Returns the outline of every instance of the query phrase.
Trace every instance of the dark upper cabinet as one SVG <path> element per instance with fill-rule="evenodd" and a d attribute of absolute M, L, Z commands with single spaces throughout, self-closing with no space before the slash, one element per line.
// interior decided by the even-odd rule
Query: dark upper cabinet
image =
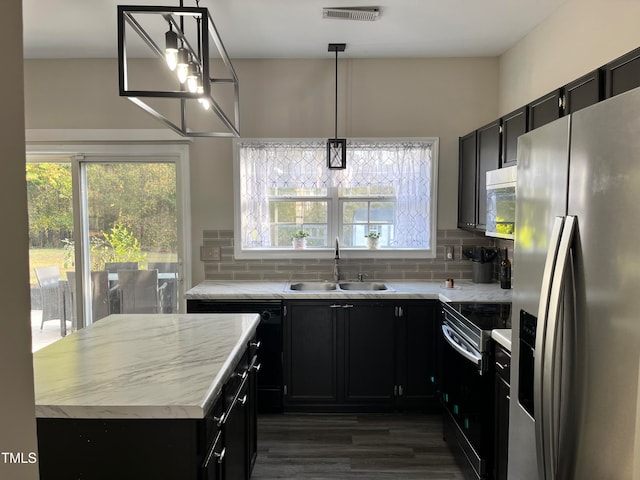
<path fill-rule="evenodd" d="M 477 130 L 477 184 L 476 188 L 477 194 L 477 214 L 476 229 L 481 230 L 485 230 L 486 226 L 486 174 L 488 171 L 498 169 L 500 165 L 501 139 L 501 128 L 500 119 L 493 122 Z"/>
<path fill-rule="evenodd" d="M 529 130 L 532 130 L 560 118 L 563 114 L 562 101 L 562 89 L 557 89 L 542 97 L 532 102 L 528 106 L 529 111 L 528 126 Z"/>
<path fill-rule="evenodd" d="M 628 53 L 609 63 L 604 67 L 606 76 L 605 85 L 605 98 L 609 98 L 640 86 L 640 47 Z"/>
<path fill-rule="evenodd" d="M 563 105 L 565 114 L 570 114 L 601 101 L 604 97 L 604 75 L 602 69 L 597 69 L 568 84 L 563 88 L 564 92 L 564 98 Z"/>
<path fill-rule="evenodd" d="M 459 139 L 459 174 L 458 197 L 458 227 L 467 229 L 476 227 L 477 219 L 477 214 L 476 169 L 477 149 L 476 132 L 474 131 Z"/>
<path fill-rule="evenodd" d="M 524 106 L 502 117 L 502 139 L 501 162 L 501 167 L 511 166 L 517 164 L 517 140 L 519 136 L 527 132 L 528 122 L 528 108 Z"/>
<path fill-rule="evenodd" d="M 458 202 L 458 228 L 484 231 L 486 223 L 486 172 L 500 167 L 501 138 L 501 129 L 500 120 L 497 120 L 459 139 L 459 179 Z"/>

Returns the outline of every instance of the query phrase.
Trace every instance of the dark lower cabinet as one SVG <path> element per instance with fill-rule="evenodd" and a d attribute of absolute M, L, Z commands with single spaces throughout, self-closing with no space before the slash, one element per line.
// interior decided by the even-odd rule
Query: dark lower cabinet
<path fill-rule="evenodd" d="M 334 404 L 338 401 L 337 380 L 338 351 L 337 340 L 337 318 L 335 314 L 338 308 L 328 301 L 308 302 L 285 302 L 285 314 L 283 319 L 284 333 L 284 372 L 285 376 L 284 395 L 285 410 L 293 404 L 304 405 Z"/>
<path fill-rule="evenodd" d="M 396 355 L 395 339 L 396 335 L 396 321 L 393 304 L 377 303 L 353 304 L 347 302 L 342 310 L 344 323 L 343 328 L 344 350 L 344 399 L 347 403 L 368 405 L 375 404 L 392 404 L 397 393 L 397 385 L 394 368 Z"/>
<path fill-rule="evenodd" d="M 494 480 L 507 480 L 508 455 L 509 415 L 510 387 L 510 353 L 498 344 L 494 344 L 495 362 L 495 437 Z"/>
<path fill-rule="evenodd" d="M 437 409 L 435 377 L 437 352 L 436 347 L 436 323 L 435 319 L 438 314 L 436 302 L 414 301 L 416 302 L 405 302 L 398 306 L 397 338 L 398 342 L 397 369 L 396 376 L 399 387 L 398 397 L 396 401 L 399 406 L 406 408 Z"/>
<path fill-rule="evenodd" d="M 322 300 L 318 301 L 289 301 L 284 304 L 284 319 L 285 411 L 321 411 L 325 412 L 370 411 L 386 411 L 399 408 L 431 408 L 436 406 L 434 379 L 434 329 L 435 302 L 351 301 L 343 299 L 339 301 Z"/>
<path fill-rule="evenodd" d="M 259 344 L 260 367 L 257 373 L 257 410 L 261 413 L 277 413 L 282 412 L 282 388 L 283 382 L 282 359 L 282 328 L 281 305 L 280 300 L 247 301 L 243 300 L 239 301 L 207 299 L 187 299 L 187 313 L 260 313 L 261 319 L 256 332 L 256 340 Z"/>

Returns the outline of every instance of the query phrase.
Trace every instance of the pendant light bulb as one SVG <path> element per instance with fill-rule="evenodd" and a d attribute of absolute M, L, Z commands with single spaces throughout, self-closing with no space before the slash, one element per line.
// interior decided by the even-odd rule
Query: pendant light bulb
<path fill-rule="evenodd" d="M 197 100 L 199 101 L 199 102 L 202 106 L 204 110 L 209 110 L 210 106 L 210 102 L 208 98 L 203 96 Z M 204 92 L 203 86 L 202 85 L 198 85 L 197 89 L 197 93 L 202 95 Z"/>
<path fill-rule="evenodd" d="M 188 63 L 189 63 L 188 58 L 188 51 L 182 47 L 178 49 L 177 56 L 177 66 L 176 68 L 178 80 L 183 84 L 186 82 L 188 74 L 188 68 L 189 70 Z"/>
<path fill-rule="evenodd" d="M 196 93 L 198 91 L 199 81 L 199 70 L 198 66 L 195 62 L 191 61 L 188 65 L 188 75 L 186 80 L 187 82 L 187 86 L 188 90 L 192 93 Z"/>
<path fill-rule="evenodd" d="M 165 37 L 166 43 L 165 56 L 165 60 L 168 66 L 171 71 L 175 71 L 177 66 L 178 58 L 178 37 L 176 33 L 172 30 L 170 25 L 170 30 L 166 32 Z"/>

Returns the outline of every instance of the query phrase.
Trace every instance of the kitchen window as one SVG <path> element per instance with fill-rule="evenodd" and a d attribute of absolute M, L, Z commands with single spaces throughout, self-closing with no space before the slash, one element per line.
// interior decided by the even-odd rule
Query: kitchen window
<path fill-rule="evenodd" d="M 435 257 L 436 205 L 438 138 L 410 139 L 348 139 L 347 168 L 343 170 L 329 170 L 326 165 L 326 139 L 241 139 L 234 142 L 234 177 L 236 197 L 235 254 L 237 258 L 317 257 L 318 252 L 324 250 L 332 251 L 337 236 L 347 257 Z M 307 233 L 305 249 L 292 248 L 292 235 L 301 230 Z M 367 250 L 366 233 L 379 233 L 379 248 L 374 252 Z"/>

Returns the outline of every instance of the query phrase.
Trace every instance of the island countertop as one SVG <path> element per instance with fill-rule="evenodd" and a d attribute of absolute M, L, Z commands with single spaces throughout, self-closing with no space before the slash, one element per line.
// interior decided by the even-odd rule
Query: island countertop
<path fill-rule="evenodd" d="M 34 365 L 36 418 L 203 418 L 214 401 L 256 330 L 260 317 L 256 314 L 125 314 L 109 316 L 34 353 Z"/>

